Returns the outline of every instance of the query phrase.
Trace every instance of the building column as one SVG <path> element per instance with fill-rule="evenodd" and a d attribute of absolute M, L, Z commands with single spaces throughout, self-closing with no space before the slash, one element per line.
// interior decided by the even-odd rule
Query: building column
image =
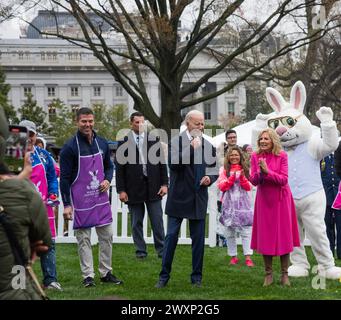
<path fill-rule="evenodd" d="M 110 85 L 104 84 L 102 88 L 103 89 L 103 93 L 102 93 L 104 98 L 104 102 L 109 108 L 113 106 L 113 103 L 114 99 L 112 86 L 109 84 Z"/>
<path fill-rule="evenodd" d="M 238 114 L 240 115 L 242 112 L 246 107 L 246 91 L 244 83 L 240 83 L 238 86 Z"/>
<path fill-rule="evenodd" d="M 128 113 L 129 117 L 130 115 L 131 114 L 137 110 L 134 110 L 134 101 L 130 95 L 128 93 L 127 95 L 128 99 L 127 103 Z"/>
<path fill-rule="evenodd" d="M 68 103 L 68 91 L 69 87 L 64 85 L 63 86 L 59 86 L 59 98 L 64 104 L 64 105 L 68 106 L 68 107 L 70 111 L 70 107 Z"/>
<path fill-rule="evenodd" d="M 150 82 L 149 89 L 149 91 L 150 95 L 149 95 L 152 106 L 157 115 L 160 116 L 161 114 L 161 103 L 159 95 L 159 83 L 157 82 Z"/>
<path fill-rule="evenodd" d="M 92 105 L 91 100 L 92 94 L 91 89 L 92 91 L 92 86 L 87 85 L 89 84 L 84 85 L 80 84 L 79 87 L 80 97 L 82 100 L 82 104 L 80 107 L 86 106 L 90 108 L 92 108 Z"/>
<path fill-rule="evenodd" d="M 35 95 L 33 98 L 37 101 L 37 105 L 41 107 L 42 107 L 45 112 L 48 112 L 48 109 L 46 105 L 45 107 L 45 90 L 47 90 L 44 84 L 40 84 L 42 85 L 37 85 L 35 89 Z M 47 97 L 47 94 L 46 95 Z"/>
<path fill-rule="evenodd" d="M 22 104 L 21 99 L 23 88 L 22 90 L 21 86 L 12 86 L 10 90 L 9 95 L 11 102 L 11 103 L 15 108 L 16 112 L 20 106 L 21 107 Z"/>
<path fill-rule="evenodd" d="M 225 98 L 225 92 L 217 97 L 217 103 L 216 108 L 217 106 L 217 113 L 216 111 L 217 117 L 217 122 L 220 126 L 221 125 L 223 124 L 222 117 L 225 117 L 227 114 L 227 108 Z M 226 86 L 226 83 L 222 82 L 218 82 L 216 83 L 217 87 L 217 92 Z"/>

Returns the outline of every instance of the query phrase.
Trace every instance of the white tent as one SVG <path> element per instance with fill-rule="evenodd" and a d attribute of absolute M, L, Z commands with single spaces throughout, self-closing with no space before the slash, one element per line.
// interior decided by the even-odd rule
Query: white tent
<path fill-rule="evenodd" d="M 238 144 L 239 146 L 243 146 L 245 144 L 250 144 L 251 142 L 251 133 L 252 129 L 255 124 L 255 120 L 248 122 L 235 127 L 232 129 L 236 130 L 238 139 Z M 210 137 L 210 136 L 204 134 L 203 136 L 216 147 L 218 147 L 224 140 L 225 142 L 225 132 L 224 132 L 214 137 Z M 186 126 L 182 125 L 180 129 L 180 132 L 186 130 Z"/>
<path fill-rule="evenodd" d="M 239 146 L 243 146 L 245 144 L 251 144 L 251 137 L 252 129 L 255 125 L 255 120 L 252 120 L 252 121 L 239 125 L 233 128 L 231 128 L 237 132 L 237 142 Z M 218 135 L 213 138 L 213 142 L 216 147 L 218 147 L 221 143 L 225 141 L 225 132 L 223 133 Z"/>
<path fill-rule="evenodd" d="M 237 142 L 239 146 L 243 146 L 245 144 L 251 144 L 251 141 L 252 129 L 255 125 L 256 120 L 253 120 L 246 123 L 237 126 L 233 128 L 231 128 L 237 132 Z M 216 147 L 220 145 L 224 140 L 225 142 L 225 133 L 223 133 L 218 135 L 213 138 L 213 143 Z M 320 134 L 320 128 L 316 126 L 313 126 L 313 134 L 321 135 Z"/>

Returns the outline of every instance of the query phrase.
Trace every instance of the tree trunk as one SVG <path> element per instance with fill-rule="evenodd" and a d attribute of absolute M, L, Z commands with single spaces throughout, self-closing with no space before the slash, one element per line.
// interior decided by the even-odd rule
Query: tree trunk
<path fill-rule="evenodd" d="M 179 95 L 175 93 L 175 95 L 164 86 L 161 86 L 161 107 L 160 128 L 164 129 L 167 133 L 170 138 L 171 129 L 179 129 L 182 121 L 181 117 L 180 106 Z M 178 92 L 178 90 L 175 91 Z"/>

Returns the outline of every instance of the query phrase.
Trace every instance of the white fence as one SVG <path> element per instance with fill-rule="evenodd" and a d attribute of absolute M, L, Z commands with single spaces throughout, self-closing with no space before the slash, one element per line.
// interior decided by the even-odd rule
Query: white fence
<path fill-rule="evenodd" d="M 115 179 L 113 179 L 112 188 L 111 206 L 113 217 L 113 243 L 134 243 L 131 234 L 128 234 L 130 219 L 127 205 L 121 203 L 118 197 L 114 183 Z M 208 219 L 208 234 L 205 238 L 205 244 L 211 247 L 216 246 L 216 228 L 217 200 L 217 195 L 215 186 L 209 188 Z M 63 206 L 61 201 L 58 212 L 57 232 L 56 243 L 77 243 L 74 233 L 72 226 L 74 221 L 68 222 L 68 235 L 64 236 Z M 181 244 L 191 244 L 191 240 L 189 236 L 186 219 L 184 219 L 181 228 L 178 243 Z M 148 215 L 146 210 L 143 228 L 144 236 L 146 243 L 150 244 L 153 243 L 153 239 L 150 229 Z M 91 238 L 91 243 L 95 245 L 98 241 L 96 232 L 92 229 Z M 167 217 L 164 213 L 163 217 L 165 233 L 167 229 Z M 163 212 L 165 207 L 166 197 L 164 197 L 162 202 Z"/>

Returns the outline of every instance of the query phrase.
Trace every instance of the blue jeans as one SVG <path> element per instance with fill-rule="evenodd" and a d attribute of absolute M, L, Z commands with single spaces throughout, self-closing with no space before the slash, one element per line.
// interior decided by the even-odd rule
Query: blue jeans
<path fill-rule="evenodd" d="M 43 278 L 44 276 L 43 283 L 46 288 L 50 283 L 55 282 L 57 282 L 56 261 L 55 245 L 55 241 L 53 240 L 52 239 L 52 244 L 48 251 L 45 253 L 41 255 L 40 259 L 42 272 L 43 272 Z"/>

